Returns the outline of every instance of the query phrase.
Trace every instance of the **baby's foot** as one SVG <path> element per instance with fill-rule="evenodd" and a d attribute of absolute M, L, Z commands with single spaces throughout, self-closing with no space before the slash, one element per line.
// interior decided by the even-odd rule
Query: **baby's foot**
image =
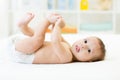
<path fill-rule="evenodd" d="M 51 24 L 55 24 L 56 21 L 60 18 L 62 17 L 58 14 L 51 13 L 53 14 L 48 14 L 46 18 L 47 18 L 47 19 Z"/>
<path fill-rule="evenodd" d="M 28 23 L 34 18 L 34 14 L 30 13 L 28 13 L 18 22 L 18 26 L 22 28 L 25 27 L 27 27 Z"/>

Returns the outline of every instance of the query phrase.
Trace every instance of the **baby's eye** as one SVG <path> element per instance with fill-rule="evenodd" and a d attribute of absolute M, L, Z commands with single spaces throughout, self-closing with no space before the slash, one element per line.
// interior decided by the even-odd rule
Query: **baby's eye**
<path fill-rule="evenodd" d="M 91 51 L 89 48 L 88 50 L 89 54 Z"/>
<path fill-rule="evenodd" d="M 84 43 L 87 43 L 87 40 L 84 40 Z"/>

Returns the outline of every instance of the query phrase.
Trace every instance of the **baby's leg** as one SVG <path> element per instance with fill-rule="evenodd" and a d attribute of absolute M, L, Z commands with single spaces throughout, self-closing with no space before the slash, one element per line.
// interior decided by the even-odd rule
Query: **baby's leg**
<path fill-rule="evenodd" d="M 45 33 L 47 29 L 50 24 L 50 22 L 46 19 L 40 23 L 37 27 L 34 33 L 34 35 L 28 38 L 25 38 L 25 39 L 18 41 L 15 43 L 15 47 L 17 51 L 19 51 L 27 54 L 30 54 L 33 53 L 36 51 L 40 48 L 41 48 L 44 42 L 44 39 L 45 39 Z M 20 26 L 23 27 L 22 29 L 25 30 L 26 33 L 26 30 L 25 29 L 27 28 L 23 26 Z M 24 27 L 25 29 L 23 29 Z"/>
<path fill-rule="evenodd" d="M 15 43 L 15 46 L 16 50 L 24 53 L 29 54 L 33 53 L 39 49 L 40 48 L 41 48 L 44 42 L 45 37 L 45 33 L 51 23 L 49 19 L 47 18 L 45 18 L 42 22 L 41 21 L 39 25 L 38 23 L 38 25 L 34 31 L 34 35 L 33 36 L 19 41 Z M 23 26 L 22 26 L 20 27 L 27 28 Z M 30 22 L 28 21 L 27 21 L 28 23 Z M 53 16 L 55 16 L 54 14 Z M 58 18 L 54 18 L 56 19 Z M 57 20 L 53 20 L 55 21 Z"/>
<path fill-rule="evenodd" d="M 18 23 L 18 25 L 20 29 L 24 34 L 29 36 L 33 36 L 34 32 L 30 27 L 28 27 L 29 22 L 34 18 L 34 14 L 30 13 L 27 13 Z"/>

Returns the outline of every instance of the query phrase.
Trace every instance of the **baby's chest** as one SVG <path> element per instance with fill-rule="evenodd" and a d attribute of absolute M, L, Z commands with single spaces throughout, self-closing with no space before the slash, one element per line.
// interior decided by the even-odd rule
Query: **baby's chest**
<path fill-rule="evenodd" d="M 38 50 L 36 54 L 37 54 L 37 56 L 40 60 L 40 62 L 45 63 L 59 63 L 59 61 L 58 57 L 52 48 L 52 46 L 45 46 L 43 47 L 39 50 Z"/>

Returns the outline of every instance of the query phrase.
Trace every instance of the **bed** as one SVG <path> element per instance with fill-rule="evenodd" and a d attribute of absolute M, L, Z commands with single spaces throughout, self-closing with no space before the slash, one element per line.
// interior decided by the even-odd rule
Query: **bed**
<path fill-rule="evenodd" d="M 65 64 L 26 64 L 16 63 L 9 60 L 9 57 L 6 52 L 5 47 L 5 43 L 8 41 L 7 38 L 3 39 L 0 40 L 0 45 L 1 43 L 0 50 L 0 80 L 120 80 L 120 35 L 114 34 L 92 34 L 93 36 L 97 36 L 101 38 L 104 42 L 106 46 L 107 51 L 106 53 L 106 57 L 104 61 L 94 62 L 90 63 L 86 62 L 77 62 Z M 89 34 L 63 34 L 64 38 L 69 42 L 72 44 L 74 41 L 75 40 L 89 36 Z M 48 33 L 46 36 L 46 40 L 50 40 L 50 36 Z"/>

